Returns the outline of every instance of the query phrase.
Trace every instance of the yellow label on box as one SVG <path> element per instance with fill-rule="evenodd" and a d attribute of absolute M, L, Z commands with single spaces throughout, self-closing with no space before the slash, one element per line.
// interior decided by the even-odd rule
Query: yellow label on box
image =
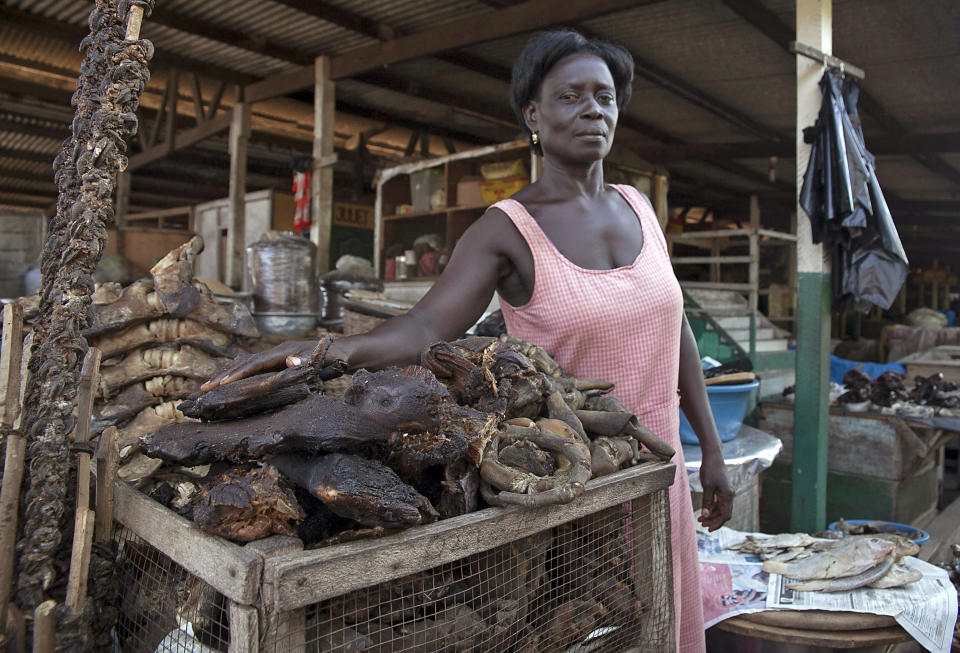
<path fill-rule="evenodd" d="M 333 203 L 333 216 L 332 221 L 334 225 L 339 226 L 369 229 L 374 229 L 374 207 L 366 205 L 342 203 Z"/>

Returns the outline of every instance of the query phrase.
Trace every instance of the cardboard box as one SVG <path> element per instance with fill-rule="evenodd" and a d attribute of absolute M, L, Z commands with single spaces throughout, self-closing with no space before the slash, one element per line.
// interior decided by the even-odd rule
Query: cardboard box
<path fill-rule="evenodd" d="M 515 177 L 507 179 L 481 182 L 481 190 L 483 201 L 489 204 L 509 197 L 526 186 L 530 183 L 529 178 L 525 177 Z"/>
<path fill-rule="evenodd" d="M 482 179 L 478 178 L 466 177 L 457 182 L 456 206 L 467 206 L 471 207 L 484 205 L 484 201 L 481 190 Z"/>

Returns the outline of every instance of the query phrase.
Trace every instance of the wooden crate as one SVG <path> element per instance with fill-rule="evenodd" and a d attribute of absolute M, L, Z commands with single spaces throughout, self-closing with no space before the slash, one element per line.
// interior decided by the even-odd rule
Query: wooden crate
<path fill-rule="evenodd" d="M 579 600 L 589 599 L 573 581 L 596 567 L 595 550 L 603 541 L 589 529 L 610 534 L 627 545 L 614 557 L 632 606 L 637 606 L 635 631 L 623 626 L 622 615 L 604 614 L 606 620 L 619 616 L 622 622 L 603 625 L 601 647 L 630 634 L 631 642 L 602 650 L 672 651 L 674 641 L 668 488 L 674 476 L 673 464 L 647 463 L 590 481 L 584 494 L 571 504 L 534 509 L 492 508 L 379 538 L 304 552 L 297 538 L 275 537 L 241 546 L 201 532 L 188 521 L 122 484 L 118 484 L 116 514 L 124 595 L 119 633 L 123 652 L 154 652 L 161 642 L 171 650 L 250 652 L 350 650 L 406 651 L 431 649 L 403 647 L 401 639 L 427 622 L 435 626 L 453 607 L 451 598 L 483 595 L 502 587 L 530 589 L 533 550 L 547 542 L 568 542 L 575 532 L 582 548 L 566 559 L 543 550 L 542 569 L 550 569 Z M 358 628 L 369 630 L 378 619 L 341 619 L 337 628 L 321 618 L 332 601 L 352 605 L 384 592 L 392 593 L 386 607 L 423 599 L 426 579 L 444 579 L 457 570 L 466 570 L 455 592 L 433 598 L 428 619 L 422 612 L 391 626 L 391 640 L 377 648 L 349 648 L 346 638 Z M 450 651 L 520 651 L 534 634 L 525 621 L 535 613 L 508 611 L 510 598 L 504 595 L 495 612 L 470 621 L 470 633 Z M 552 611 L 540 618 L 557 617 Z"/>
<path fill-rule="evenodd" d="M 884 519 L 904 523 L 921 520 L 935 511 L 938 498 L 938 453 L 943 434 L 934 429 L 910 422 L 900 417 L 845 412 L 841 407 L 830 407 L 827 464 L 827 520 L 834 521 L 843 518 Z M 792 480 L 793 426 L 793 404 L 766 402 L 761 405 L 763 419 L 760 428 L 780 438 L 784 448 L 772 467 L 765 472 L 762 484 L 761 527 L 766 532 L 780 532 L 789 528 Z"/>

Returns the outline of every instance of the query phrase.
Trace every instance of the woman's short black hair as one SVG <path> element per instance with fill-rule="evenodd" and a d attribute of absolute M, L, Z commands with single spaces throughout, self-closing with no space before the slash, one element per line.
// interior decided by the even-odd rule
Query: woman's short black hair
<path fill-rule="evenodd" d="M 587 38 L 577 32 L 569 30 L 539 32 L 531 38 L 513 65 L 510 94 L 511 106 L 521 128 L 529 133 L 523 114 L 523 107 L 529 102 L 538 98 L 543 80 L 552 68 L 562 59 L 568 56 L 581 53 L 595 55 L 606 63 L 614 81 L 618 111 L 622 112 L 631 96 L 634 65 L 632 56 L 625 48 L 609 42 Z M 531 146 L 538 154 L 542 154 L 540 147 L 531 142 Z"/>

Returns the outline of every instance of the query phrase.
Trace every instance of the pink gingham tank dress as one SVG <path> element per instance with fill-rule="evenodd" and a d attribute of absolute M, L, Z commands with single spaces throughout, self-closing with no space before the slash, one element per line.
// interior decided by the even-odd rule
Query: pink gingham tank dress
<path fill-rule="evenodd" d="M 682 294 L 670 263 L 667 246 L 655 215 L 638 190 L 627 185 L 613 185 L 637 214 L 643 231 L 643 247 L 632 265 L 606 270 L 585 269 L 574 264 L 560 253 L 521 203 L 508 198 L 493 205 L 506 213 L 523 236 L 532 252 L 535 272 L 534 288 L 529 303 L 514 308 L 501 298 L 500 303 L 508 333 L 543 347 L 567 372 L 576 376 L 613 381 L 617 385 L 613 393 L 651 430 L 675 448 L 676 477 L 670 489 L 671 526 L 677 649 L 684 652 L 705 651 L 703 609 L 693 513 L 678 430 L 678 384 L 679 346 L 683 309 Z"/>

